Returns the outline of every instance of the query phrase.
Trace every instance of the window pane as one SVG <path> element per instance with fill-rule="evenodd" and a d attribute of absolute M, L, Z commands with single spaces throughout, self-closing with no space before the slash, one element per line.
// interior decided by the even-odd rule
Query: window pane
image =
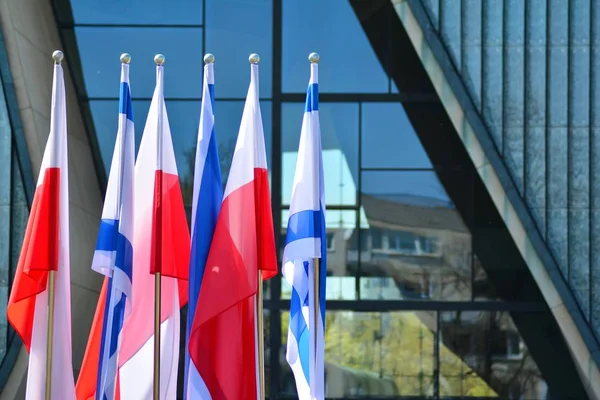
<path fill-rule="evenodd" d="M 345 92 L 388 93 L 388 79 L 358 20 L 349 1 L 287 0 L 283 2 L 282 63 L 282 87 L 284 92 L 306 92 L 310 72 L 308 58 L 310 52 L 317 51 L 321 55 L 322 61 L 319 66 L 319 84 L 321 92 Z M 360 63 L 355 57 L 360 53 Z"/>
<path fill-rule="evenodd" d="M 508 312 L 466 311 L 461 312 L 451 311 L 440 313 L 441 328 L 440 355 L 440 396 L 468 396 L 497 397 L 505 399 L 546 399 L 547 386 L 530 352 Z"/>
<path fill-rule="evenodd" d="M 358 105 L 351 103 L 321 103 L 319 111 L 323 153 L 323 164 L 325 184 L 325 194 L 328 207 L 343 205 L 355 205 L 356 201 L 358 170 Z M 284 103 L 282 107 L 282 195 L 282 204 L 289 204 L 296 166 L 299 139 L 304 111 L 304 103 Z"/>
<path fill-rule="evenodd" d="M 428 157 L 401 104 L 397 103 L 363 103 L 362 108 L 362 168 L 432 168 Z"/>
<path fill-rule="evenodd" d="M 172 136 L 177 165 L 184 196 L 184 202 L 188 205 L 191 199 L 196 144 L 199 124 L 200 101 L 187 101 L 167 100 L 166 105 Z M 217 101 L 215 107 L 215 127 L 222 173 L 222 178 L 225 185 L 239 129 L 243 107 L 243 101 Z M 90 103 L 101 154 L 107 174 L 110 168 L 117 130 L 118 100 L 102 101 L 95 100 Z M 146 120 L 150 102 L 145 100 L 134 100 L 133 105 L 136 136 L 136 155 L 140 143 Z M 261 107 L 267 152 L 267 158 L 270 165 L 271 145 L 271 102 L 261 102 Z"/>
<path fill-rule="evenodd" d="M 272 0 L 253 0 L 249 1 L 229 0 L 206 0 L 206 43 L 207 51 L 214 53 L 216 58 L 215 71 L 216 81 L 215 94 L 216 98 L 245 98 L 248 89 L 250 74 L 248 56 L 252 53 L 257 53 L 260 57 L 260 70 L 259 89 L 261 98 L 270 98 L 272 87 Z M 254 21 L 259 23 L 250 23 Z"/>
<path fill-rule="evenodd" d="M 326 212 L 327 241 L 328 245 L 327 256 L 327 274 L 326 299 L 331 300 L 356 300 L 356 277 L 357 259 L 351 257 L 352 252 L 356 253 L 357 244 L 355 239 L 352 234 L 356 227 L 356 212 L 352 210 L 342 210 L 328 209 Z M 285 246 L 285 240 L 289 215 L 289 210 L 282 210 L 282 249 L 281 254 L 283 254 L 283 246 Z M 282 281 L 281 297 L 285 299 L 291 298 L 291 294 L 292 288 L 284 277 Z"/>
<path fill-rule="evenodd" d="M 75 28 L 87 93 L 89 97 L 119 98 L 120 63 L 119 57 L 122 52 L 129 52 L 132 57 L 130 76 L 133 98 L 151 98 L 155 87 L 156 69 L 153 58 L 159 52 L 166 56 L 164 85 L 165 97 L 199 98 L 201 94 L 203 55 L 202 44 L 203 28 L 117 28 L 77 27 Z"/>
<path fill-rule="evenodd" d="M 359 397 L 363 398 L 376 397 L 418 396 L 433 397 L 434 355 L 434 336 L 435 326 L 428 326 L 428 321 L 436 321 L 435 312 L 422 313 L 408 312 L 387 312 L 377 313 L 342 311 L 327 311 L 326 316 L 325 351 L 326 364 L 325 368 L 326 390 L 326 398 Z M 296 392 L 293 374 L 282 356 L 282 394 L 293 396 Z M 288 331 L 289 312 L 282 312 L 282 347 L 285 354 Z M 422 318 L 420 314 L 427 314 L 427 318 Z"/>
<path fill-rule="evenodd" d="M 433 171 L 369 171 L 362 173 L 362 184 L 361 205 L 366 217 L 366 224 L 361 223 L 361 298 L 390 300 L 411 299 L 460 301 L 471 299 L 471 235 L 451 203 L 438 179 Z"/>
<path fill-rule="evenodd" d="M 202 0 L 171 0 L 167 2 L 156 0 L 78 0 L 71 2 L 74 21 L 78 24 L 143 24 L 154 25 L 158 24 L 167 25 L 178 24 L 183 25 L 202 24 Z"/>

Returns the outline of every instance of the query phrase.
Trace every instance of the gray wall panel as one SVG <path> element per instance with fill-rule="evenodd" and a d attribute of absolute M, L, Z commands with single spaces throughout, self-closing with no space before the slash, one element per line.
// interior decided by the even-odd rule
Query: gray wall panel
<path fill-rule="evenodd" d="M 503 159 L 517 189 L 527 205 L 536 224 L 585 316 L 600 339 L 600 0 L 523 0 L 444 1 L 422 0 L 448 56 L 459 73 L 475 107 L 480 113 L 490 136 Z"/>

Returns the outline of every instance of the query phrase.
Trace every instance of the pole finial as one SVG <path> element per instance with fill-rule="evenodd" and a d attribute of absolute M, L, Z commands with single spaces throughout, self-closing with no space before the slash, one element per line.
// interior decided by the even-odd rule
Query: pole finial
<path fill-rule="evenodd" d="M 252 64 L 258 64 L 260 60 L 259 54 L 253 53 L 249 56 L 249 62 Z"/>
<path fill-rule="evenodd" d="M 61 64 L 64 58 L 64 55 L 62 51 L 60 50 L 55 50 L 52 55 L 53 61 L 54 59 L 55 64 Z"/>
<path fill-rule="evenodd" d="M 154 63 L 155 61 L 156 65 L 160 66 L 164 65 L 165 61 L 165 56 L 162 54 L 156 54 L 154 58 Z"/>
<path fill-rule="evenodd" d="M 319 63 L 320 59 L 320 57 L 318 53 L 314 52 L 311 52 L 308 58 L 311 63 L 315 63 L 315 64 Z"/>
<path fill-rule="evenodd" d="M 205 64 L 210 64 L 215 62 L 215 56 L 211 53 L 206 53 L 203 59 Z"/>
<path fill-rule="evenodd" d="M 122 55 L 121 53 L 120 59 L 121 63 L 125 64 L 129 64 L 131 61 L 131 57 L 129 53 L 123 53 Z"/>

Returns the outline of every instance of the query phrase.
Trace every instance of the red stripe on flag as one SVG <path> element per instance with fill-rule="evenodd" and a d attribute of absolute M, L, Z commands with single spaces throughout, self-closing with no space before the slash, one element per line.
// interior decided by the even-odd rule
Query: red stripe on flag
<path fill-rule="evenodd" d="M 102 333 L 107 287 L 108 278 L 105 278 L 100 294 L 89 337 L 80 372 L 76 386 L 76 396 L 77 400 L 89 400 L 94 399 L 96 390 L 97 379 L 99 358 L 102 337 Z"/>
<path fill-rule="evenodd" d="M 255 169 L 255 180 L 234 191 L 224 199 L 215 230 L 207 261 L 191 333 L 189 349 L 191 357 L 206 385 L 213 399 L 236 399 L 247 398 L 250 393 L 256 393 L 255 314 L 254 296 L 257 290 L 258 269 L 263 269 L 267 278 L 277 273 L 277 269 L 267 171 L 263 169 Z"/>
<path fill-rule="evenodd" d="M 7 309 L 8 320 L 22 339 L 28 352 L 30 348 L 35 308 L 36 295 L 44 291 L 47 286 L 48 271 L 58 270 L 59 246 L 59 234 L 60 168 L 46 168 L 42 182 L 36 190 L 27 226 Z"/>
<path fill-rule="evenodd" d="M 259 168 L 254 168 L 254 184 L 256 211 L 257 230 L 258 268 L 263 271 L 263 280 L 269 279 L 277 275 L 278 271 L 278 267 L 275 247 L 274 232 L 268 174 L 267 169 Z"/>
<path fill-rule="evenodd" d="M 190 237 L 178 176 L 158 170 L 155 175 L 154 198 L 154 203 L 152 219 L 152 234 L 150 268 L 152 274 L 159 272 L 164 276 L 172 277 L 181 280 L 187 281 L 190 255 Z M 187 282 L 180 282 L 179 288 L 180 306 L 187 304 Z"/>

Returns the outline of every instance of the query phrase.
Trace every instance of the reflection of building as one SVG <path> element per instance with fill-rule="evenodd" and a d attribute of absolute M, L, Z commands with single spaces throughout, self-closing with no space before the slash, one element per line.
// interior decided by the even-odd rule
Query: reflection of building
<path fill-rule="evenodd" d="M 358 236 L 355 229 L 350 236 L 346 229 L 329 228 L 328 254 L 330 262 L 328 272 L 332 275 L 349 275 L 355 270 L 360 256 L 361 274 L 361 295 L 363 299 L 394 300 L 406 299 L 463 301 L 470 299 L 474 278 L 471 271 L 471 236 L 458 214 L 448 203 L 433 199 L 402 196 L 380 197 L 363 195 L 362 202 L 369 229 L 362 229 Z M 509 314 L 477 311 L 455 311 L 441 313 L 438 328 L 435 313 L 418 310 L 415 314 L 430 331 L 440 330 L 440 341 L 451 364 L 454 357 L 460 357 L 468 369 L 447 370 L 440 373 L 440 382 L 467 381 L 469 374 L 476 374 L 503 398 L 542 398 L 547 386 Z M 381 315 L 379 337 L 385 336 L 389 327 L 389 316 Z"/>
<path fill-rule="evenodd" d="M 471 290 L 471 237 L 456 211 L 439 201 L 425 198 L 388 198 L 363 195 L 362 202 L 368 221 L 369 229 L 363 229 L 360 234 L 360 252 L 361 272 L 362 276 L 389 278 L 400 290 L 400 298 L 462 300 L 469 298 Z M 355 244 L 348 253 L 348 263 L 358 263 L 358 251 Z M 377 286 L 377 279 L 366 280 L 365 285 Z M 366 294 L 366 298 L 377 298 L 374 289 Z M 379 295 L 381 299 L 388 299 L 382 291 Z"/>

